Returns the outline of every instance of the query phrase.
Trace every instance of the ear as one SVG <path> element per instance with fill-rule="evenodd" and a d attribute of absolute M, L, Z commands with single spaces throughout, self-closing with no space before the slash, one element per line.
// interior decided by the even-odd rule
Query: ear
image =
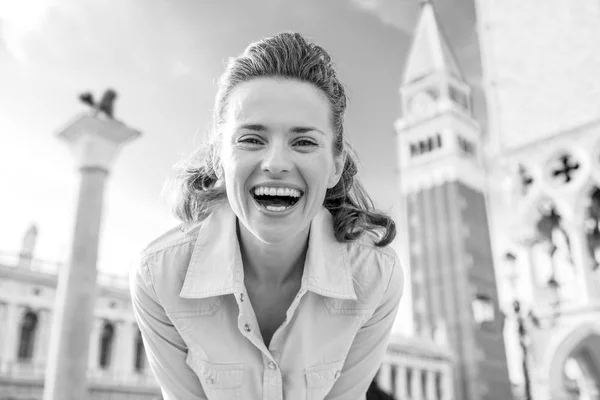
<path fill-rule="evenodd" d="M 339 181 L 342 175 L 346 161 L 347 154 L 345 150 L 342 154 L 337 157 L 334 157 L 334 169 L 330 177 L 328 184 L 328 189 L 333 188 Z"/>

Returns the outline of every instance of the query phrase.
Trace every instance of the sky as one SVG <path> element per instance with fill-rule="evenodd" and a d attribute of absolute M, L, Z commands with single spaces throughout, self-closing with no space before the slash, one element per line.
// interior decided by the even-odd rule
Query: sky
<path fill-rule="evenodd" d="M 126 145 L 118 155 L 107 184 L 98 263 L 99 270 L 124 276 L 143 245 L 177 223 L 159 194 L 175 163 L 193 151 L 204 139 L 210 119 L 218 79 L 228 58 L 240 54 L 249 43 L 282 31 L 298 31 L 330 52 L 350 98 L 345 120 L 345 131 L 361 158 L 359 176 L 378 208 L 396 217 L 401 212 L 393 122 L 401 116 L 399 90 L 410 39 L 420 9 L 419 0 L 313 0 L 197 1 L 123 0 L 116 2 L 85 0 L 0 0 L 0 241 L 0 253 L 18 253 L 23 235 L 32 222 L 40 229 L 34 256 L 45 260 L 68 261 L 78 185 L 78 175 L 68 145 L 55 136 L 72 119 L 87 108 L 77 100 L 80 93 L 91 90 L 98 99 L 108 87 L 116 89 L 115 117 L 143 134 L 139 139 Z M 480 77 L 477 46 L 474 42 L 474 0 L 434 0 L 438 15 L 465 76 L 476 85 Z M 485 118 L 482 110 L 475 110 L 479 118 Z"/>

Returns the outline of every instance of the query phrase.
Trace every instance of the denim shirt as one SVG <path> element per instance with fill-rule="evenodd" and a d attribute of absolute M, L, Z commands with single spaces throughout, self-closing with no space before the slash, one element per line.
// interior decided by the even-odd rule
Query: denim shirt
<path fill-rule="evenodd" d="M 374 235 L 367 235 L 351 243 L 340 243 L 335 239 L 331 214 L 324 207 L 311 223 L 309 244 L 299 292 L 288 309 L 285 320 L 266 347 L 244 284 L 244 274 L 236 231 L 236 217 L 226 200 L 202 222 L 186 230 L 175 228 L 151 243 L 141 254 L 140 260 L 130 272 L 130 288 L 134 313 L 141 331 L 150 367 L 160 386 L 165 400 L 259 400 L 362 400 L 383 359 L 403 290 L 403 273 L 394 250 L 388 247 L 376 247 L 373 243 Z"/>

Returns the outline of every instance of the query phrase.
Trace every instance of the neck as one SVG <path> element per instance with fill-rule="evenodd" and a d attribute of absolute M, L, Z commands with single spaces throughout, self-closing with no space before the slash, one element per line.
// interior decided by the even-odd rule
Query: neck
<path fill-rule="evenodd" d="M 243 262 L 245 279 L 258 284 L 263 284 L 271 286 L 280 286 L 285 284 L 299 281 L 301 279 L 308 245 L 308 239 L 310 226 L 303 232 L 299 235 L 286 241 L 274 244 L 261 242 L 238 221 L 237 228 L 237 232 Z"/>

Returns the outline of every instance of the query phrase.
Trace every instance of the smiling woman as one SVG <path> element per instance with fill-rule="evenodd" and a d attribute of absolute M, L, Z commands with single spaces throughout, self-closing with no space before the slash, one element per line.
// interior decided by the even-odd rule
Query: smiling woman
<path fill-rule="evenodd" d="M 393 220 L 373 209 L 372 202 L 356 178 L 356 156 L 345 139 L 342 125 L 347 98 L 326 51 L 295 33 L 282 33 L 250 45 L 242 55 L 230 61 L 221 79 L 215 105 L 213 131 L 206 149 L 200 149 L 178 167 L 174 212 L 184 223 L 155 240 L 141 254 L 139 265 L 131 272 L 130 283 L 133 305 L 150 364 L 166 399 L 347 399 L 362 400 L 382 361 L 403 290 L 403 275 L 395 252 L 387 246 L 396 235 Z"/>

